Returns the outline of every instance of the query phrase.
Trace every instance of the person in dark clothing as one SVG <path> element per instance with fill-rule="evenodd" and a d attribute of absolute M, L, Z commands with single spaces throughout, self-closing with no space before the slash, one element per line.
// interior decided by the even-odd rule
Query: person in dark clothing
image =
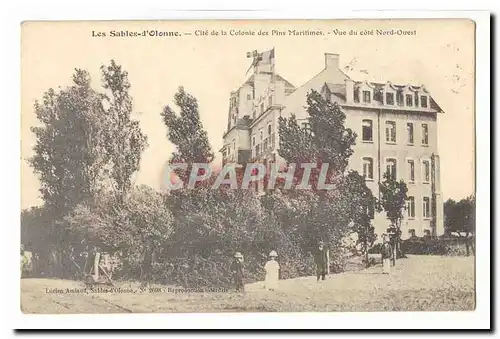
<path fill-rule="evenodd" d="M 236 252 L 234 256 L 234 259 L 232 263 L 230 268 L 233 275 L 234 282 L 236 291 L 239 291 L 244 289 L 243 280 L 243 263 L 242 265 L 243 258 L 242 254 L 240 252 Z"/>
<path fill-rule="evenodd" d="M 318 248 L 316 249 L 314 257 L 316 266 L 317 277 L 317 281 L 319 281 L 321 276 L 321 280 L 325 280 L 325 277 L 328 272 L 328 267 L 329 263 L 328 252 L 324 245 L 323 241 L 318 242 Z"/>

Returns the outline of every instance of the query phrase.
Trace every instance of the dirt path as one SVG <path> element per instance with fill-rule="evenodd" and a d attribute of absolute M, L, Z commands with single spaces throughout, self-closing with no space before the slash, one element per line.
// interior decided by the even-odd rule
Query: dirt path
<path fill-rule="evenodd" d="M 187 292 L 182 290 L 175 291 L 165 286 L 156 286 L 163 290 L 159 292 L 140 291 L 137 284 L 124 283 L 120 285 L 122 294 L 115 291 L 98 291 L 82 290 L 83 284 L 73 281 L 49 279 L 22 279 L 21 284 L 21 298 L 22 310 L 26 313 L 88 313 L 201 312 L 320 311 L 447 310 L 469 310 L 474 308 L 474 257 L 442 257 L 421 256 L 399 260 L 396 268 L 390 276 L 380 274 L 381 270 L 380 266 L 357 272 L 350 272 L 329 276 L 326 281 L 317 283 L 315 277 L 305 277 L 280 281 L 278 290 L 270 292 L 264 290 L 261 282 L 246 285 L 246 293 L 202 291 Z"/>

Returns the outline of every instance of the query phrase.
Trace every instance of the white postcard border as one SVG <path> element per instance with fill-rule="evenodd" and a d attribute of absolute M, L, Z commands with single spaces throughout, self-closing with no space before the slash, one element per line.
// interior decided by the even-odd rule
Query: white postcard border
<path fill-rule="evenodd" d="M 14 328 L 57 329 L 85 328 L 94 329 L 116 328 L 123 329 L 213 328 L 254 329 L 258 328 L 323 329 L 373 329 L 390 327 L 399 329 L 412 328 L 458 329 L 465 328 L 488 328 L 490 316 L 490 170 L 490 114 L 490 23 L 489 12 L 455 12 L 439 11 L 435 12 L 403 11 L 349 11 L 336 9 L 334 5 L 328 11 L 323 7 L 296 10 L 219 12 L 207 11 L 193 12 L 179 11 L 175 12 L 155 11 L 137 6 L 116 5 L 91 7 L 90 0 L 84 7 L 60 6 L 58 10 L 34 2 L 25 8 L 18 7 L 7 16 L 4 29 L 10 30 L 3 48 L 6 68 L 5 84 L 9 87 L 3 89 L 5 107 L 3 119 L 4 164 L 12 164 L 1 168 L 5 183 L 3 202 L 5 253 L 4 284 L 3 289 L 7 296 L 5 307 L 9 325 Z M 20 22 L 25 20 L 98 19 L 209 19 L 223 18 L 296 19 L 309 18 L 322 19 L 331 18 L 469 18 L 476 22 L 476 130 L 477 226 L 476 281 L 477 309 L 472 312 L 330 313 L 196 314 L 54 315 L 25 315 L 20 312 L 19 305 L 20 297 L 18 259 L 11 254 L 19 252 L 19 238 L 20 182 L 19 167 L 14 165 L 19 161 L 20 152 L 19 137 L 20 129 L 13 126 L 20 126 L 20 57 Z"/>

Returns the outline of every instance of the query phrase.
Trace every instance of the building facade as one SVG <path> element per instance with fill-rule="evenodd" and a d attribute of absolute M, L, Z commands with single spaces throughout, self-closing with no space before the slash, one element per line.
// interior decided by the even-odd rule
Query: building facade
<path fill-rule="evenodd" d="M 339 66 L 339 55 L 325 53 L 325 68 L 300 87 L 296 87 L 274 72 L 274 50 L 254 56 L 253 75 L 236 91 L 231 93 L 227 131 L 223 134 L 224 144 L 221 150 L 224 163 L 235 163 L 262 162 L 266 166 L 283 161 L 278 155 L 279 137 L 277 130 L 279 116 L 288 117 L 294 114 L 304 128 L 308 128 L 308 115 L 305 109 L 307 94 L 313 89 L 321 93 L 328 100 L 338 103 L 346 116 L 345 125 L 357 134 L 356 144 L 349 162 L 349 168 L 357 171 L 364 176 L 368 187 L 372 190 L 375 196 L 379 196 L 379 183 L 386 171 L 396 179 L 403 179 L 407 184 L 409 197 L 402 226 L 402 237 L 431 235 L 438 236 L 444 234 L 443 203 L 440 185 L 440 166 L 437 145 L 437 117 L 443 112 L 424 86 L 404 85 L 355 81 L 342 72 Z M 385 232 L 389 224 L 384 212 L 375 215 L 373 222 L 377 235 Z"/>

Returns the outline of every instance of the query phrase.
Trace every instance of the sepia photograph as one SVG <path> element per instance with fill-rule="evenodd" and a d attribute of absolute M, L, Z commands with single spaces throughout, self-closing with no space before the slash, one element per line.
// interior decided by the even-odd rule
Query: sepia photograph
<path fill-rule="evenodd" d="M 21 112 L 20 309 L 25 314 L 184 313 L 474 311 L 476 307 L 476 185 L 475 21 L 466 19 L 341 19 L 337 20 L 26 21 L 21 25 Z"/>

